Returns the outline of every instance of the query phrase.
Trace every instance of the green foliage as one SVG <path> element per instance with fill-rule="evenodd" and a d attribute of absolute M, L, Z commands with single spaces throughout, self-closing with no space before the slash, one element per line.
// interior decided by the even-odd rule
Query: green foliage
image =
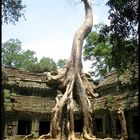
<path fill-rule="evenodd" d="M 39 64 L 40 70 L 41 72 L 46 71 L 56 71 L 57 67 L 57 66 L 53 59 L 48 57 L 44 57 L 40 60 Z"/>
<path fill-rule="evenodd" d="M 114 97 L 112 95 L 108 95 L 106 98 L 106 107 L 110 110 L 118 110 L 121 106 L 120 102 L 116 102 Z"/>
<path fill-rule="evenodd" d="M 57 63 L 58 68 L 63 68 L 66 64 L 67 60 L 65 59 L 59 59 Z"/>
<path fill-rule="evenodd" d="M 54 61 L 53 59 L 44 57 L 38 62 L 36 55 L 35 57 L 36 53 L 34 51 L 28 50 L 25 51 L 21 49 L 21 42 L 17 39 L 11 39 L 6 42 L 2 44 L 2 65 L 5 66 L 13 67 L 17 68 L 21 68 L 27 70 L 31 72 L 37 72 L 52 71 L 56 71 L 57 69 L 57 65 Z"/>
<path fill-rule="evenodd" d="M 22 68 L 27 69 L 25 70 L 33 71 L 31 70 L 35 68 L 35 66 L 36 62 L 37 64 L 37 57 L 35 57 L 36 53 L 34 51 L 26 50 L 28 51 L 23 51 L 22 58 L 23 56 L 22 64 Z"/>
<path fill-rule="evenodd" d="M 86 41 L 86 44 L 84 48 L 84 59 L 87 60 L 87 59 L 92 61 L 92 68 L 94 68 L 93 72 L 92 72 L 94 76 L 98 76 L 100 75 L 102 77 L 108 72 L 112 69 L 116 70 L 118 75 L 123 74 L 123 73 L 127 68 L 132 66 L 133 64 L 138 62 L 138 48 L 139 44 L 138 31 L 138 0 L 108 0 L 107 4 L 110 8 L 109 13 L 110 24 L 109 26 L 101 24 L 95 26 L 95 31 L 90 34 L 89 35 Z"/>
<path fill-rule="evenodd" d="M 99 36 L 99 32 L 98 34 L 97 30 L 103 26 L 104 25 L 95 25 L 96 31 L 95 31 L 90 33 L 86 40 L 86 45 L 84 47 L 84 60 L 90 60 L 92 61 L 92 65 L 91 67 L 95 70 L 90 73 L 96 77 L 101 76 L 99 77 L 103 77 L 107 72 L 111 71 L 112 67 L 112 58 L 111 54 L 112 48 L 109 41 L 109 36 L 106 36 L 105 40 L 101 42 Z"/>
<path fill-rule="evenodd" d="M 5 89 L 4 92 L 4 97 L 6 98 L 10 98 L 10 91 Z"/>
<path fill-rule="evenodd" d="M 9 24 L 7 23 L 11 23 L 15 24 L 15 22 L 19 21 L 19 18 L 24 17 L 23 11 L 26 7 L 26 6 L 22 4 L 22 0 L 2 0 L 2 19 L 4 23 Z"/>
<path fill-rule="evenodd" d="M 107 34 L 108 35 L 110 36 L 110 43 L 112 46 L 112 66 L 115 67 L 115 68 L 119 74 L 123 72 L 127 67 L 134 63 L 138 61 L 138 41 L 138 26 L 139 22 L 138 17 L 138 0 L 109 0 L 107 3 L 107 4 L 110 8 L 109 13 L 110 24 L 108 27 L 107 25 L 103 27 L 100 31 L 100 39 L 103 41 Z"/>
<path fill-rule="evenodd" d="M 28 50 L 25 51 L 21 49 L 21 41 L 20 41 L 17 39 L 9 39 L 8 41 L 2 44 L 2 65 L 5 66 L 13 67 L 17 68 L 21 68 L 27 70 L 31 72 L 37 72 L 52 71 L 56 71 L 58 66 L 58 68 L 63 68 L 66 63 L 67 60 L 63 59 L 60 59 L 57 64 L 52 58 L 46 57 L 41 58 L 39 62 L 38 61 L 37 56 L 36 58 L 36 53 L 34 51 Z"/>
<path fill-rule="evenodd" d="M 40 67 L 38 61 L 37 63 L 29 62 L 28 63 L 27 62 L 25 66 L 23 66 L 23 69 L 27 70 L 31 72 L 38 73 L 36 72 L 40 72 Z"/>
<path fill-rule="evenodd" d="M 106 98 L 107 104 L 108 109 L 113 109 L 114 104 L 114 100 L 112 95 L 108 95 Z"/>
<path fill-rule="evenodd" d="M 21 60 L 22 62 L 21 49 L 21 42 L 17 39 L 11 39 L 6 42 L 2 44 L 2 63 L 4 66 L 8 66 L 12 67 L 10 66 L 16 67 L 20 67 L 22 63 Z"/>
<path fill-rule="evenodd" d="M 28 70 L 28 66 L 29 67 L 37 62 L 37 58 L 35 56 L 35 52 L 29 50 L 25 51 L 24 52 L 21 48 L 21 41 L 20 41 L 17 39 L 11 39 L 6 42 L 2 44 L 2 62 L 3 66 L 6 66 L 18 68 L 23 68 Z"/>

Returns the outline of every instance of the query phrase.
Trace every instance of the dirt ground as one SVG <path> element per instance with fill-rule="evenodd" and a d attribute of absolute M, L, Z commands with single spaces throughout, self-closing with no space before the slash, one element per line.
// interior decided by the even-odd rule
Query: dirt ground
<path fill-rule="evenodd" d="M 119 140 L 121 139 L 115 138 L 95 138 L 95 140 Z M 23 138 L 9 138 L 7 139 L 3 139 L 6 140 L 23 140 Z M 57 139 L 25 139 L 28 140 L 59 140 Z M 85 140 L 82 138 L 75 138 L 75 140 Z"/>
<path fill-rule="evenodd" d="M 119 140 L 121 139 L 113 138 L 103 138 L 105 139 L 98 138 L 94 139 L 97 140 Z M 57 139 L 27 139 L 30 140 L 59 140 Z M 22 139 L 3 139 L 6 140 L 24 140 Z M 85 140 L 82 138 L 78 139 L 80 138 L 75 138 L 75 140 Z"/>
<path fill-rule="evenodd" d="M 25 140 L 23 135 L 21 136 L 16 136 L 15 138 L 11 137 L 9 137 L 3 140 Z M 107 137 L 109 138 L 95 138 L 95 140 L 119 140 L 121 139 L 115 138 L 111 138 Z M 75 140 L 84 140 L 80 134 L 81 133 L 75 133 Z M 36 138 L 32 139 L 34 138 L 30 139 L 31 138 L 27 139 L 26 140 L 59 140 L 57 139 L 51 139 L 53 138 L 47 139 L 37 139 L 39 138 L 34 139 Z"/>
<path fill-rule="evenodd" d="M 94 140 L 117 140 L 119 139 L 106 138 L 103 139 L 97 138 Z M 39 139 L 42 140 L 59 140 L 57 139 Z M 82 138 L 75 138 L 75 140 L 85 140 Z M 38 139 L 31 139 L 34 140 L 40 140 Z"/>

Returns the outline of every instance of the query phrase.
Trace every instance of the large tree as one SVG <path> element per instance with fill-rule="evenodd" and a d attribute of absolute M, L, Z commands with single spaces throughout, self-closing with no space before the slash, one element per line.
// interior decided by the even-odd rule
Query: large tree
<path fill-rule="evenodd" d="M 57 66 L 55 62 L 52 58 L 46 57 L 44 57 L 40 59 L 39 63 L 40 71 L 44 72 L 45 71 L 50 71 L 48 72 L 52 71 L 56 71 L 57 70 Z"/>
<path fill-rule="evenodd" d="M 57 63 L 57 67 L 60 69 L 64 67 L 66 64 L 67 60 L 65 59 L 59 59 Z"/>
<path fill-rule="evenodd" d="M 106 4 L 110 7 L 109 14 L 110 24 L 108 27 L 107 25 L 103 27 L 100 31 L 100 40 L 103 41 L 107 34 L 108 35 L 110 36 L 110 44 L 112 47 L 112 66 L 117 70 L 118 74 L 119 74 L 125 71 L 126 69 L 127 68 L 131 66 L 131 64 L 138 62 L 138 55 L 139 37 L 138 38 L 139 23 L 138 0 L 108 0 L 108 2 Z"/>
<path fill-rule="evenodd" d="M 95 27 L 95 31 L 91 32 L 88 36 L 86 40 L 86 43 L 84 47 L 83 57 L 85 61 L 88 60 L 90 60 L 92 62 L 91 67 L 92 68 L 90 72 L 91 74 L 92 75 L 97 78 L 98 77 L 99 79 L 104 78 L 104 76 L 108 73 L 113 69 L 112 66 L 112 45 L 111 47 L 109 38 L 110 39 L 108 35 L 105 36 L 104 41 L 100 41 L 100 35 L 98 31 L 99 30 L 105 25 L 101 24 L 93 26 Z"/>
<path fill-rule="evenodd" d="M 23 51 L 22 56 L 23 60 L 22 58 L 22 63 L 21 68 L 23 68 L 24 69 L 32 72 L 34 69 L 34 72 L 37 68 L 36 69 L 37 65 L 36 67 L 37 63 L 38 59 L 37 60 L 36 53 L 35 52 L 30 50 L 25 50 L 27 51 Z"/>
<path fill-rule="evenodd" d="M 21 45 L 21 41 L 17 39 L 9 39 L 9 40 L 3 43 L 2 46 L 2 63 L 4 66 L 8 66 L 12 67 L 12 66 L 16 67 L 20 67 L 22 64 L 22 55 L 21 57 L 22 52 Z"/>
<path fill-rule="evenodd" d="M 3 43 L 2 46 L 2 65 L 5 66 L 13 67 L 18 68 L 23 68 L 27 70 L 30 70 L 31 64 L 34 65 L 35 65 L 36 62 L 37 64 L 37 57 L 34 55 L 37 54 L 33 51 L 29 50 L 26 51 L 22 50 L 21 45 L 22 44 L 20 40 L 16 39 L 9 39 L 9 40 Z"/>
<path fill-rule="evenodd" d="M 26 6 L 23 4 L 22 5 L 22 0 L 2 0 L 2 22 L 7 24 L 10 23 L 14 24 L 19 21 L 19 18 L 24 17 L 24 10 Z"/>
<path fill-rule="evenodd" d="M 75 140 L 74 127 L 74 100 L 78 103 L 80 111 L 81 116 L 82 114 L 83 128 L 83 138 L 87 140 L 94 140 L 95 138 L 96 137 L 92 135 L 92 107 L 90 101 L 88 97 L 89 96 L 95 97 L 95 94 L 94 87 L 88 80 L 85 73 L 83 73 L 82 58 L 82 50 L 83 42 L 84 40 L 91 31 L 93 24 L 92 6 L 91 1 L 93 0 L 81 0 L 84 4 L 85 8 L 85 20 L 83 24 L 81 26 L 76 32 L 74 36 L 72 48 L 71 53 L 65 68 L 59 73 L 55 76 L 46 73 L 47 75 L 47 83 L 49 84 L 53 84 L 53 82 L 58 83 L 58 87 L 63 93 L 62 95 L 58 95 L 56 98 L 56 104 L 52 111 L 51 123 L 50 128 L 50 132 L 48 135 L 54 138 L 58 136 L 62 140 Z"/>
<path fill-rule="evenodd" d="M 138 44 L 139 46 L 138 29 L 139 24 L 138 17 L 138 0 L 108 0 L 107 4 L 110 8 L 109 13 L 110 25 L 104 25 L 100 24 L 95 27 L 99 27 L 98 30 L 94 31 L 95 32 L 90 33 L 86 41 L 86 44 L 84 48 L 84 58 L 92 61 L 92 67 L 97 68 L 96 70 L 92 72 L 97 74 L 101 76 L 101 77 L 105 76 L 106 72 L 110 71 L 112 68 L 116 70 L 118 75 L 122 74 L 127 68 L 138 61 Z"/>
<path fill-rule="evenodd" d="M 13 67 L 17 68 L 21 68 L 27 70 L 31 72 L 38 72 L 53 71 L 57 71 L 57 65 L 53 59 L 48 57 L 45 57 L 41 58 L 39 62 L 38 61 L 37 57 L 35 52 L 30 50 L 22 50 L 21 45 L 21 41 L 17 39 L 9 39 L 9 40 L 3 43 L 2 46 L 2 65 L 5 66 Z"/>

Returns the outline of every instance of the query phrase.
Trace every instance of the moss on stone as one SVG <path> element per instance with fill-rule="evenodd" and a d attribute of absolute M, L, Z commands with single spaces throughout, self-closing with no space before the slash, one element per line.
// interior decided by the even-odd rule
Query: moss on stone
<path fill-rule="evenodd" d="M 9 98 L 10 96 L 10 90 L 5 89 L 4 92 L 4 98 Z"/>

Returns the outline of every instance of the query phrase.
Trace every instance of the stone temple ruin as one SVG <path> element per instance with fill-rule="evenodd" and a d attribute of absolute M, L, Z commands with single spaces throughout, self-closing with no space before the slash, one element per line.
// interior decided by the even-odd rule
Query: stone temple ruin
<path fill-rule="evenodd" d="M 49 132 L 51 112 L 53 107 L 55 106 L 55 97 L 62 92 L 55 88 L 55 84 L 52 86 L 47 85 L 45 81 L 46 79 L 46 75 L 42 73 L 40 74 L 30 73 L 26 71 L 15 69 L 17 68 L 6 67 L 2 67 L 2 89 L 4 96 L 4 137 L 7 138 L 13 137 L 16 138 L 20 137 L 22 138 L 29 134 L 33 134 L 33 137 L 36 138 L 43 134 L 47 134 Z M 90 98 L 92 103 L 93 111 L 93 132 L 96 137 L 103 138 L 107 137 L 120 138 L 121 128 L 120 124 L 116 110 L 119 107 L 123 107 L 127 124 L 127 128 L 129 140 L 139 140 L 139 126 L 138 122 L 139 118 L 138 85 L 138 66 L 136 65 L 130 70 L 126 71 L 124 75 L 117 77 L 115 71 L 107 75 L 105 79 L 100 82 L 96 87 L 96 91 L 101 95 L 97 98 Z M 82 132 L 82 123 L 78 107 L 75 102 L 75 132 Z"/>

